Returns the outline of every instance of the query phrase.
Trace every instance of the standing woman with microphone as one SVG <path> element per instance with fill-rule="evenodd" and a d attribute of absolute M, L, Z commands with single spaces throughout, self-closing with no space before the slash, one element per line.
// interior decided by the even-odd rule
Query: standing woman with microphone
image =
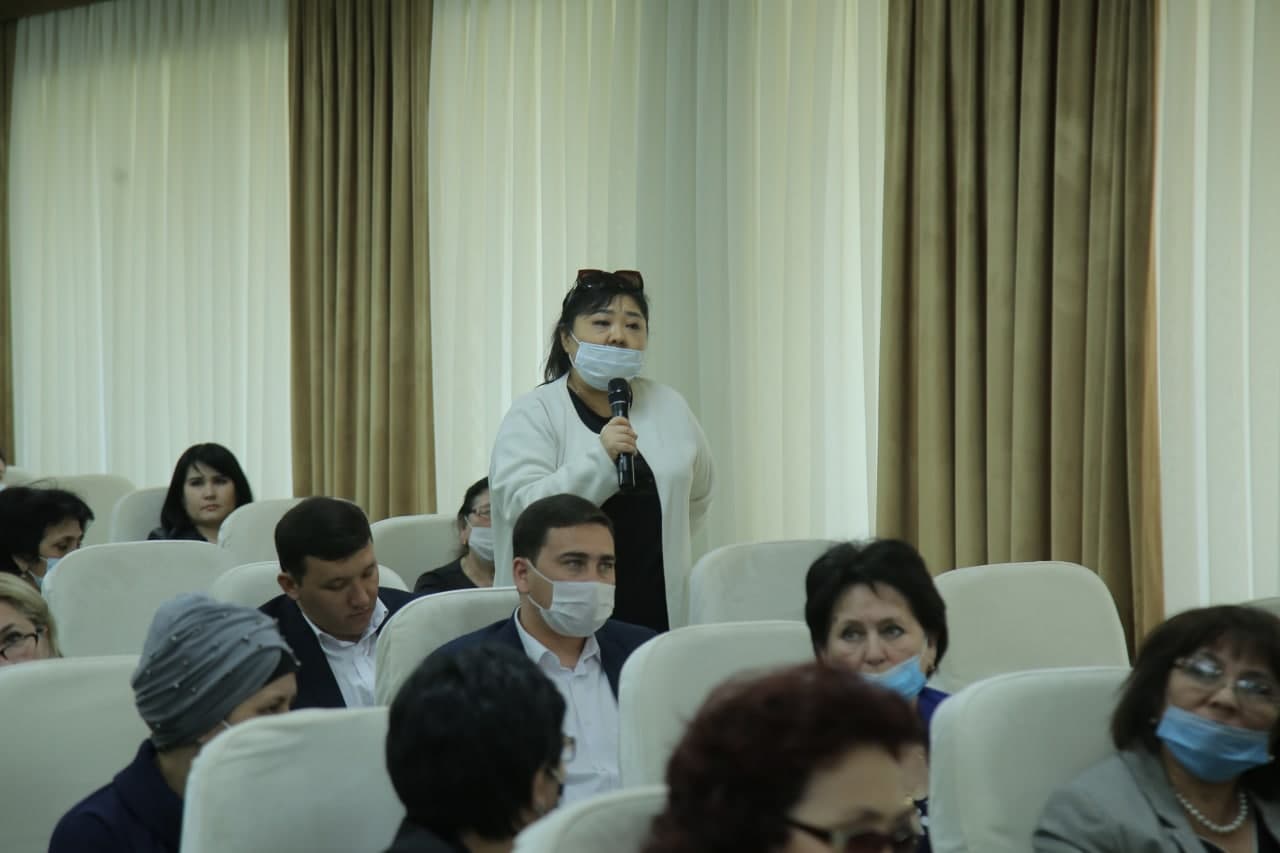
<path fill-rule="evenodd" d="M 562 492 L 578 495 L 599 505 L 614 525 L 616 595 L 613 617 L 660 631 L 685 621 L 687 581 L 692 561 L 691 534 L 709 506 L 712 488 L 712 460 L 702 430 L 682 396 L 673 389 L 639 376 L 648 342 L 649 308 L 640 272 L 581 270 L 562 304 L 562 312 L 553 332 L 542 385 L 516 399 L 500 426 L 492 453 L 490 475 L 492 519 L 496 542 L 495 585 L 512 585 L 512 528 L 521 511 L 535 500 Z"/>

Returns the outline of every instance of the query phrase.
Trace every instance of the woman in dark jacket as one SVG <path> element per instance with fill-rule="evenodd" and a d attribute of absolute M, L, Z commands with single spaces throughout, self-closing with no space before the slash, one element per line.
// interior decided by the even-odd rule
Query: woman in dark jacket
<path fill-rule="evenodd" d="M 149 534 L 149 540 L 190 540 L 216 543 L 222 522 L 237 508 L 253 501 L 252 489 L 235 456 L 224 446 L 214 443 L 203 443 L 187 448 L 176 464 L 161 512 L 160 525 Z"/>

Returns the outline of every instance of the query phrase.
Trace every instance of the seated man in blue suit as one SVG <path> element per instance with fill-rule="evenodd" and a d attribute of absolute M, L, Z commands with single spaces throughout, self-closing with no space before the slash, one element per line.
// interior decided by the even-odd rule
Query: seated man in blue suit
<path fill-rule="evenodd" d="M 379 572 L 368 519 L 355 503 L 327 497 L 306 498 L 282 517 L 275 530 L 275 542 L 281 570 L 278 580 L 283 592 L 260 609 L 277 620 L 279 629 L 299 659 L 298 692 L 293 708 L 323 707 L 331 708 L 372 706 L 374 702 L 375 649 L 379 632 L 391 615 L 413 597 L 407 592 L 379 587 Z"/>
<path fill-rule="evenodd" d="M 567 761 L 563 802 L 568 803 L 619 787 L 618 748 L 619 724 L 617 698 L 619 674 L 626 659 L 636 648 L 656 634 L 650 629 L 610 619 L 613 607 L 615 554 L 610 519 L 589 500 L 563 493 L 533 502 L 521 514 L 513 527 L 513 574 L 521 603 L 512 617 L 454 640 L 434 653 L 445 656 L 481 643 L 500 643 L 523 651 L 553 682 L 566 701 L 565 734 L 575 744 Z"/>

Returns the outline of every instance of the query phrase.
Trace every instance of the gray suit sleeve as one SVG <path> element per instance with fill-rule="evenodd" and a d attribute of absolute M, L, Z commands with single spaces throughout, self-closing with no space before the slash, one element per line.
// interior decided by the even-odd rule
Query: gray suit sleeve
<path fill-rule="evenodd" d="M 1078 784 L 1074 784 L 1053 793 L 1042 813 L 1032 839 L 1034 853 L 1126 853 L 1121 841 L 1119 829 L 1114 820 L 1088 790 Z"/>

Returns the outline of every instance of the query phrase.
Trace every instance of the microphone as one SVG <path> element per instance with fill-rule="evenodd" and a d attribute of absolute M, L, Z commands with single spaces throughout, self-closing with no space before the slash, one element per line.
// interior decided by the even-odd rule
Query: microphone
<path fill-rule="evenodd" d="M 627 380 L 623 378 L 614 378 L 608 382 L 608 398 L 613 417 L 629 417 L 629 408 L 632 395 L 630 386 Z M 619 454 L 616 462 L 619 487 L 623 490 L 634 488 L 635 483 L 634 459 L 632 454 Z"/>

